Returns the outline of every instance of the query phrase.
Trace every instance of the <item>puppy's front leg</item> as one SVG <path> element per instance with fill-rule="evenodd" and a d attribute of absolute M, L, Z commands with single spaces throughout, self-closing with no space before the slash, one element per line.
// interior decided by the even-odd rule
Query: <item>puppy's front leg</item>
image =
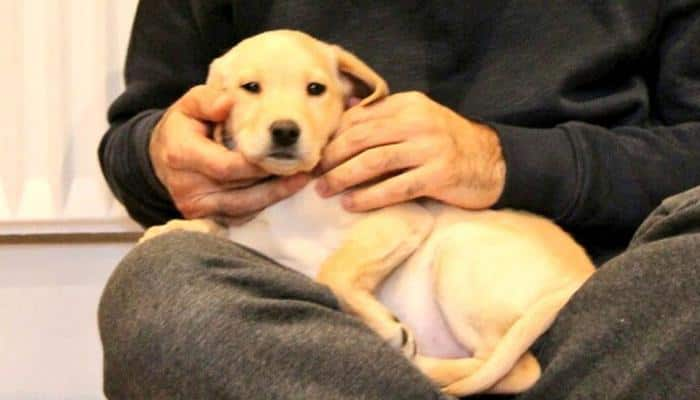
<path fill-rule="evenodd" d="M 156 236 L 175 230 L 181 230 L 198 232 L 212 234 L 219 236 L 225 236 L 227 231 L 225 227 L 210 219 L 198 219 L 186 220 L 176 219 L 170 221 L 163 225 L 154 226 L 147 229 L 139 240 L 139 244 Z"/>
<path fill-rule="evenodd" d="M 330 256 L 322 265 L 317 280 L 330 288 L 339 300 L 344 310 L 358 317 L 383 338 L 396 347 L 401 349 L 409 358 L 415 354 L 415 343 L 411 334 L 386 307 L 375 298 L 374 291 L 389 274 L 412 254 L 432 230 L 433 218 L 426 209 L 414 203 L 406 203 L 385 208 L 371 213 L 352 226 L 339 249 Z"/>

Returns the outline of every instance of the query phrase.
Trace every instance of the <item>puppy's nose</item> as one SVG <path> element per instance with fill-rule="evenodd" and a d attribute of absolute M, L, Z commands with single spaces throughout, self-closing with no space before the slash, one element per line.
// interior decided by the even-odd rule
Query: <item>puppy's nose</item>
<path fill-rule="evenodd" d="M 270 126 L 270 131 L 275 145 L 283 147 L 287 147 L 296 143 L 300 134 L 299 126 L 293 120 L 280 120 L 273 122 Z"/>

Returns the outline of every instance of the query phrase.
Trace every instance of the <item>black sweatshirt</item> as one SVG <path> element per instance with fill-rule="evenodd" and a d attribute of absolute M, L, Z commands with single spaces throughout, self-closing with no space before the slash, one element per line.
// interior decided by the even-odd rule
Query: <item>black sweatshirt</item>
<path fill-rule="evenodd" d="M 496 206 L 526 209 L 553 218 L 591 248 L 614 248 L 624 244 L 645 216 L 667 196 L 700 184 L 700 1 L 683 0 L 431 1 L 354 0 L 332 1 L 299 0 L 141 0 L 133 26 L 126 67 L 126 90 L 111 106 L 108 117 L 111 127 L 102 140 L 99 152 L 102 168 L 111 188 L 135 220 L 148 227 L 179 215 L 168 195 L 155 176 L 148 155 L 149 134 L 164 110 L 189 88 L 205 80 L 208 64 L 242 39 L 265 30 L 281 28 L 299 29 L 328 42 L 340 44 L 366 61 L 387 80 L 393 92 L 417 89 L 466 117 L 490 124 L 500 136 L 507 167 L 505 191 Z"/>

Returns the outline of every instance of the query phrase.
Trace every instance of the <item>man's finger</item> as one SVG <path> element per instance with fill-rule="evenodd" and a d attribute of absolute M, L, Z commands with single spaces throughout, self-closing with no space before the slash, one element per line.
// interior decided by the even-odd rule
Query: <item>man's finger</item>
<path fill-rule="evenodd" d="M 346 131 L 334 138 L 324 149 L 322 158 L 319 164 L 319 170 L 322 172 L 327 171 L 335 167 L 365 150 L 378 146 L 398 143 L 404 140 L 405 136 L 401 130 L 401 126 L 396 126 L 395 120 L 390 118 L 381 118 L 374 120 L 368 121 L 362 124 L 353 126 Z"/>
<path fill-rule="evenodd" d="M 168 162 L 171 168 L 179 170 L 184 170 L 202 173 L 210 178 L 220 182 L 259 178 L 269 175 L 260 168 L 246 160 L 240 152 L 230 150 L 204 137 L 193 135 L 178 145 L 168 156 Z"/>
<path fill-rule="evenodd" d="M 211 204 L 211 208 L 214 214 L 224 215 L 230 217 L 237 217 L 261 210 L 268 206 L 288 197 L 295 193 L 305 186 L 311 179 L 309 175 L 305 174 L 299 174 L 293 176 L 270 180 L 258 184 L 244 189 L 222 192 L 211 195 L 208 200 Z"/>
<path fill-rule="evenodd" d="M 269 174 L 257 166 L 248 162 L 239 152 L 229 150 L 204 138 L 192 142 L 197 144 L 193 146 L 181 146 L 167 157 L 171 168 L 179 170 L 183 170 L 201 173 L 214 180 L 221 182 L 252 179 L 265 177 Z"/>
<path fill-rule="evenodd" d="M 175 108 L 187 116 L 202 121 L 222 122 L 227 118 L 233 105 L 233 100 L 230 95 L 206 85 L 199 85 L 192 88 L 175 103 Z"/>
<path fill-rule="evenodd" d="M 388 97 L 366 106 L 358 106 L 352 107 L 343 113 L 337 133 L 341 133 L 352 126 L 364 123 L 371 120 L 379 118 L 387 118 L 392 116 L 401 111 L 402 105 L 390 96 Z"/>
<path fill-rule="evenodd" d="M 184 171 L 178 171 L 168 176 L 167 187 L 171 196 L 176 202 L 181 201 L 188 201 L 194 193 L 205 194 L 246 188 L 254 185 L 260 181 L 260 178 L 224 182 L 220 182 L 198 172 Z"/>
<path fill-rule="evenodd" d="M 356 212 L 366 211 L 391 205 L 414 199 L 425 195 L 427 188 L 427 184 L 424 178 L 424 172 L 422 168 L 417 168 L 380 182 L 367 188 L 359 189 L 343 195 L 341 202 L 346 210 Z"/>
<path fill-rule="evenodd" d="M 408 168 L 415 167 L 422 163 L 421 153 L 413 143 L 404 143 L 375 147 L 365 151 L 328 172 L 318 180 L 316 189 L 323 196 L 329 196 L 386 174 Z"/>

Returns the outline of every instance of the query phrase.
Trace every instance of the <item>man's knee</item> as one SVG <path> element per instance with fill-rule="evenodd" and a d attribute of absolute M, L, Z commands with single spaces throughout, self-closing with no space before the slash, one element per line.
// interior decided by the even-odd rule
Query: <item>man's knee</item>
<path fill-rule="evenodd" d="M 655 213 L 659 220 L 650 222 L 648 230 L 639 234 L 638 239 L 629 249 L 606 263 L 585 283 L 559 315 L 554 325 L 538 342 L 537 355 L 546 372 L 536 386 L 525 395 L 524 399 L 562 397 L 560 388 L 565 388 L 569 396 L 576 397 L 585 394 L 589 397 L 606 396 L 603 392 L 591 395 L 598 387 L 611 389 L 609 382 L 615 382 L 617 389 L 632 397 L 686 398 L 689 386 L 677 378 L 697 379 L 698 352 L 695 345 L 700 317 L 696 311 L 700 306 L 700 235 L 696 233 L 698 226 L 698 201 L 689 196 L 670 200 Z M 677 391 L 678 395 L 658 393 L 665 390 Z M 616 393 L 606 393 L 613 398 Z"/>
<path fill-rule="evenodd" d="M 134 247 L 114 270 L 103 291 L 98 310 L 98 321 L 106 352 L 114 344 L 126 345 L 146 327 L 168 318 L 177 317 L 177 312 L 169 316 L 167 311 L 193 295 L 192 291 L 198 287 L 198 281 L 202 281 L 207 261 L 211 258 L 220 258 L 223 247 L 228 247 L 229 259 L 241 248 L 213 236 L 196 233 L 176 231 L 158 236 Z"/>
<path fill-rule="evenodd" d="M 190 232 L 172 232 L 151 239 L 137 246 L 125 257 L 112 274 L 104 290 L 99 309 L 99 319 L 102 330 L 109 330 L 108 325 L 148 314 L 150 305 L 153 310 L 173 304 L 179 304 L 187 309 L 196 309 L 204 301 L 224 300 L 232 301 L 237 297 L 255 297 L 259 296 L 306 300 L 337 308 L 336 300 L 327 289 L 316 284 L 306 277 L 279 265 L 257 254 L 228 240 L 209 235 Z M 150 316 L 156 318 L 162 314 L 162 310 Z"/>
<path fill-rule="evenodd" d="M 163 353 L 173 356 L 171 348 L 178 339 L 176 326 L 181 325 L 177 313 L 172 312 L 183 293 L 182 279 L 187 280 L 188 268 L 194 270 L 198 267 L 187 259 L 193 258 L 198 248 L 206 252 L 208 237 L 182 232 L 172 232 L 149 240 L 133 248 L 114 270 L 103 292 L 98 311 L 98 321 L 104 356 L 104 392 L 111 398 L 143 398 L 156 395 L 148 389 L 162 385 L 143 385 L 142 379 L 157 381 L 160 375 L 150 373 L 147 358 L 152 357 L 155 368 L 164 368 L 158 361 L 163 359 Z"/>
<path fill-rule="evenodd" d="M 140 304 L 142 295 L 161 296 L 165 293 L 173 292 L 182 280 L 188 280 L 189 276 L 198 274 L 208 254 L 214 257 L 223 245 L 217 237 L 201 234 L 177 231 L 158 236 L 134 247 L 119 264 L 113 272 L 104 290 L 100 305 L 100 319 L 106 318 L 113 314 L 123 314 Z M 230 251 L 236 251 L 239 247 L 231 246 Z"/>
<path fill-rule="evenodd" d="M 648 243 L 687 234 L 695 234 L 700 233 L 700 186 L 691 189 L 667 198 L 651 213 L 638 229 L 629 247 L 633 248 Z"/>
<path fill-rule="evenodd" d="M 105 289 L 99 306 L 99 324 L 104 353 L 105 391 L 117 398 L 146 398 L 155 396 L 154 391 L 170 387 L 174 381 L 184 381 L 198 374 L 200 382 L 210 380 L 215 371 L 203 371 L 201 366 L 236 358 L 228 352 L 233 344 L 253 346 L 255 333 L 264 319 L 278 312 L 274 305 L 291 299 L 306 300 L 298 303 L 311 307 L 337 309 L 337 304 L 329 291 L 305 277 L 279 265 L 227 240 L 204 234 L 185 232 L 172 232 L 149 240 L 133 249 L 116 268 Z"/>

